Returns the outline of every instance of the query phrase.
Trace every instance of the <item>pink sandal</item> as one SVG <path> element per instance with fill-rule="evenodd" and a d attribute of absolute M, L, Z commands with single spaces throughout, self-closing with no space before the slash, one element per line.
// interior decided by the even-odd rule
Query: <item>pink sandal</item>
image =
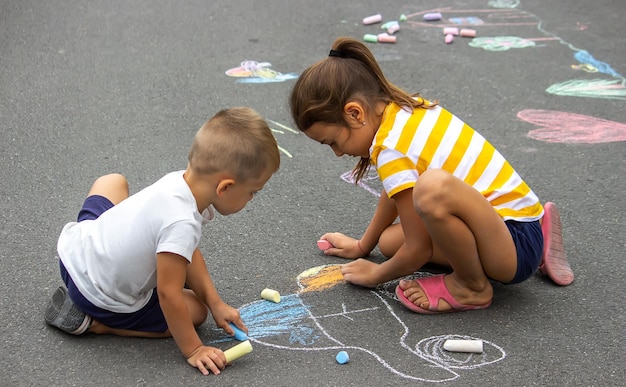
<path fill-rule="evenodd" d="M 486 309 L 491 305 L 491 301 L 481 305 L 467 305 L 459 304 L 448 291 L 444 281 L 444 274 L 433 276 L 415 280 L 419 285 L 427 297 L 430 305 L 429 309 L 422 308 L 416 305 L 405 296 L 399 285 L 396 288 L 396 294 L 400 302 L 411 311 L 423 314 L 435 314 L 455 312 L 480 309 Z M 451 310 L 441 311 L 436 310 L 441 299 L 447 302 L 452 308 Z"/>
<path fill-rule="evenodd" d="M 545 213 L 542 222 L 542 230 L 544 241 L 544 247 L 542 261 L 539 267 L 540 272 L 547 275 L 554 282 L 559 285 L 563 286 L 571 284 L 574 279 L 574 275 L 566 256 L 562 236 L 562 229 L 559 212 L 555 204 L 551 202 L 547 202 L 544 206 Z"/>

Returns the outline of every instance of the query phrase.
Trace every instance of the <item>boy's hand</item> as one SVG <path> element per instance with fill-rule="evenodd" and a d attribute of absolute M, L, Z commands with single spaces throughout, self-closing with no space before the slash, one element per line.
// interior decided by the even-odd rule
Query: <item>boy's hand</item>
<path fill-rule="evenodd" d="M 231 336 L 235 334 L 234 330 L 229 326 L 230 321 L 241 330 L 247 334 L 248 330 L 247 328 L 241 319 L 240 314 L 238 310 L 223 302 L 221 302 L 211 306 L 210 310 L 213 317 L 215 321 L 217 326 L 221 327 L 225 332 Z"/>
<path fill-rule="evenodd" d="M 324 250 L 324 255 L 331 255 L 349 259 L 356 259 L 364 256 L 363 251 L 359 248 L 357 239 L 352 238 L 340 233 L 325 233 L 320 239 L 329 241 L 334 247 Z"/>
<path fill-rule="evenodd" d="M 208 375 L 210 371 L 217 375 L 219 375 L 221 371 L 226 365 L 226 359 L 222 351 L 214 347 L 200 346 L 191 353 L 187 358 L 187 362 L 192 366 L 199 369 L 200 372 L 204 375 Z"/>

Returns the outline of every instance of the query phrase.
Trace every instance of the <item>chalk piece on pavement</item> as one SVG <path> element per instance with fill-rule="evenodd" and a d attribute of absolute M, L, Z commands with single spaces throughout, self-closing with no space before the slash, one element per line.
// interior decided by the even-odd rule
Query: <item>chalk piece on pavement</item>
<path fill-rule="evenodd" d="M 336 355 L 336 359 L 337 363 L 341 364 L 345 364 L 349 362 L 349 356 L 347 352 L 345 351 L 341 351 Z"/>
<path fill-rule="evenodd" d="M 224 353 L 227 363 L 230 363 L 247 354 L 251 353 L 253 349 L 251 344 L 249 340 L 246 340 L 227 350 Z"/>
<path fill-rule="evenodd" d="M 394 35 L 390 35 L 387 33 L 382 33 L 377 35 L 377 41 L 381 43 L 395 43 L 396 41 L 396 36 Z"/>
<path fill-rule="evenodd" d="M 326 250 L 334 247 L 332 243 L 326 240 L 318 240 L 317 243 L 318 248 L 321 250 Z"/>
<path fill-rule="evenodd" d="M 448 351 L 453 352 L 479 353 L 483 353 L 483 340 L 457 340 L 449 339 L 444 342 L 443 348 Z"/>
<path fill-rule="evenodd" d="M 243 341 L 248 340 L 248 337 L 246 333 L 238 328 L 233 322 L 229 323 L 230 326 L 234 331 L 235 332 L 234 337 L 236 340 Z"/>
<path fill-rule="evenodd" d="M 375 15 L 369 16 L 364 18 L 362 22 L 363 22 L 364 25 L 368 25 L 378 23 L 382 21 L 382 16 L 381 14 L 377 14 Z"/>
<path fill-rule="evenodd" d="M 364 41 L 366 42 L 373 43 L 377 43 L 378 41 L 377 35 L 373 34 L 365 34 L 363 38 Z"/>
<path fill-rule="evenodd" d="M 460 31 L 460 35 L 463 37 L 476 37 L 476 30 L 470 29 L 461 29 Z"/>
<path fill-rule="evenodd" d="M 267 288 L 265 288 L 261 293 L 261 298 L 277 303 L 280 303 L 280 295 L 278 291 Z"/>
<path fill-rule="evenodd" d="M 423 15 L 423 19 L 426 21 L 436 21 L 441 20 L 442 16 L 441 13 L 437 12 L 433 12 L 435 13 L 427 13 Z"/>
<path fill-rule="evenodd" d="M 454 39 L 454 35 L 450 34 L 446 34 L 448 35 L 445 35 L 445 43 L 448 44 L 452 43 Z"/>
<path fill-rule="evenodd" d="M 447 28 L 443 28 L 443 34 L 446 35 L 451 34 L 457 36 L 455 35 L 459 35 L 459 29 L 455 27 L 445 27 Z"/>

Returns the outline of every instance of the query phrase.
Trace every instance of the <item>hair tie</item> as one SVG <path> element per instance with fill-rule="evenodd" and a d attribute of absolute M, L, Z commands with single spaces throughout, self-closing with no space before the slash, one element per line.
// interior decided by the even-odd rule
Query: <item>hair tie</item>
<path fill-rule="evenodd" d="M 331 49 L 328 55 L 329 57 L 333 57 L 346 58 L 345 54 L 343 52 L 336 50 Z"/>

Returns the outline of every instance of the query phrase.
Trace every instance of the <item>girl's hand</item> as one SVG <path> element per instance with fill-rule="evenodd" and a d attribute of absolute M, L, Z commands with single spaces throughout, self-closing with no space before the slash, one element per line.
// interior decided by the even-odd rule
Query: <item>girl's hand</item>
<path fill-rule="evenodd" d="M 226 359 L 223 352 L 217 348 L 206 346 L 200 346 L 193 351 L 187 358 L 187 363 L 196 368 L 204 375 L 208 375 L 209 371 L 214 373 L 215 375 L 219 375 L 222 369 L 224 369 L 226 365 Z"/>
<path fill-rule="evenodd" d="M 349 259 L 359 258 L 364 256 L 363 252 L 358 244 L 358 240 L 339 233 L 328 233 L 323 235 L 320 239 L 329 241 L 333 246 L 335 246 L 323 251 L 325 255 L 331 255 Z"/>
<path fill-rule="evenodd" d="M 365 259 L 358 259 L 354 261 L 340 266 L 340 270 L 344 279 L 348 282 L 358 285 L 370 288 L 376 287 L 380 282 L 377 277 L 377 270 L 380 265 Z"/>

